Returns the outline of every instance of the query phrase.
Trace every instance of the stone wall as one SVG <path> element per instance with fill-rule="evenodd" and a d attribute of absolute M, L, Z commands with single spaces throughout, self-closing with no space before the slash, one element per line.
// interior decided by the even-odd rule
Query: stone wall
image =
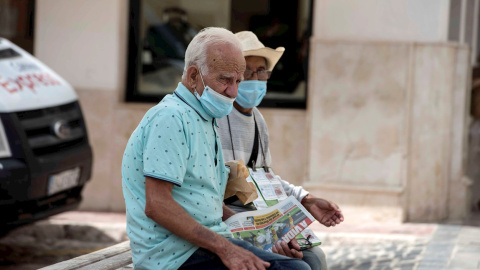
<path fill-rule="evenodd" d="M 355 212 L 374 209 L 365 216 L 378 220 L 413 221 L 438 221 L 454 215 L 459 218 L 467 214 L 465 199 L 467 189 L 463 178 L 466 125 L 468 66 L 468 48 L 452 44 L 438 43 L 334 41 L 313 39 L 312 48 L 307 118 L 308 136 L 308 160 L 306 186 L 317 191 L 326 193 L 338 203 Z M 449 201 L 454 198 L 457 208 L 449 208 Z"/>

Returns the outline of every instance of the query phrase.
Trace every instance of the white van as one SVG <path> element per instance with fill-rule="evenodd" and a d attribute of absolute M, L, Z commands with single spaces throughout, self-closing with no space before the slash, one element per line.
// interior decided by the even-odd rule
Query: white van
<path fill-rule="evenodd" d="M 75 208 L 81 203 L 81 192 L 86 182 L 90 179 L 92 167 L 92 152 L 88 139 L 86 127 L 77 96 L 71 85 L 44 64 L 22 49 L 6 39 L 0 38 L 0 216 L 0 234 L 11 228 Z"/>

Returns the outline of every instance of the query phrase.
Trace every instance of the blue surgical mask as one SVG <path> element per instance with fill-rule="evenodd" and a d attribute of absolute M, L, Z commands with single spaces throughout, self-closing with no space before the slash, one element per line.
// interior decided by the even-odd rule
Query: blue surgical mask
<path fill-rule="evenodd" d="M 258 106 L 262 100 L 266 93 L 267 85 L 267 81 L 251 80 L 248 81 L 244 81 L 240 82 L 237 96 L 236 101 L 241 107 L 246 108 L 252 108 Z"/>
<path fill-rule="evenodd" d="M 200 96 L 196 90 L 195 90 L 194 94 L 201 104 L 203 108 L 207 113 L 209 115 L 214 118 L 222 118 L 229 114 L 232 110 L 235 98 L 229 98 L 215 91 L 208 86 L 205 85 L 201 74 L 200 75 L 203 83 L 205 87 L 201 96 Z"/>

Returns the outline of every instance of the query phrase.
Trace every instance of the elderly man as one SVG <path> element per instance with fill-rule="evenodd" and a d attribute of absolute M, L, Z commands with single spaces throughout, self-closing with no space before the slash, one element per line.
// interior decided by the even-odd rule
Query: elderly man
<path fill-rule="evenodd" d="M 184 74 L 174 93 L 165 97 L 161 102 L 148 111 L 130 137 L 124 153 L 122 165 L 122 183 L 127 215 L 127 232 L 129 237 L 135 269 L 266 269 L 310 269 L 303 261 L 263 251 L 244 241 L 234 239 L 222 219 L 224 206 L 223 199 L 229 168 L 225 166 L 217 131 L 215 118 L 225 117 L 230 111 L 245 69 L 245 63 L 238 38 L 227 29 L 211 27 L 203 30 L 195 36 L 186 50 Z"/>
<path fill-rule="evenodd" d="M 266 93 L 267 81 L 270 77 L 272 70 L 284 52 L 284 48 L 280 47 L 275 50 L 264 46 L 258 39 L 256 35 L 248 30 L 234 34 L 240 39 L 246 62 L 246 68 L 243 81 L 239 85 L 238 95 L 234 103 L 234 110 L 227 116 L 218 120 L 220 135 L 225 160 L 243 159 L 250 168 L 254 164 L 259 167 L 270 166 L 271 160 L 269 148 L 269 136 L 267 126 L 261 113 L 257 108 Z M 337 205 L 325 199 L 317 198 L 299 186 L 295 186 L 281 179 L 282 186 L 288 196 L 292 195 L 322 224 L 326 226 L 334 226 L 343 221 L 343 216 Z M 325 255 L 321 249 L 317 247 L 302 252 L 298 251 L 299 247 L 297 243 L 292 243 L 289 247 L 286 243 L 282 242 L 276 244 L 273 249 L 274 252 L 291 257 L 301 258 L 309 264 L 312 269 L 326 269 Z M 251 210 L 248 206 L 244 206 L 239 200 L 233 201 L 227 200 L 227 206 L 237 212 Z"/>

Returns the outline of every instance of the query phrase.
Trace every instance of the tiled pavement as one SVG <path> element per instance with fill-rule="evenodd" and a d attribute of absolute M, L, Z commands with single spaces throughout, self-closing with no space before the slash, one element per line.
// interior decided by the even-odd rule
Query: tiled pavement
<path fill-rule="evenodd" d="M 352 269 L 409 269 L 428 270 L 451 269 L 480 269 L 480 217 L 476 222 L 459 225 L 444 224 L 382 223 L 375 223 L 356 225 L 346 223 L 330 228 L 326 228 L 317 223 L 312 224 L 311 228 L 323 242 L 321 246 L 326 254 L 329 270 Z M 0 239 L 0 270 L 21 269 L 29 270 L 38 268 L 109 246 L 127 239 L 125 232 L 125 218 L 124 214 L 106 213 L 94 213 L 73 211 L 61 214 L 36 224 L 23 227 Z"/>
<path fill-rule="evenodd" d="M 353 241 L 349 236 L 345 235 L 341 237 L 331 236 L 324 239 L 327 243 L 323 248 L 327 258 L 327 262 L 330 270 L 351 269 L 414 269 L 420 262 L 422 253 L 427 243 L 426 238 L 411 239 L 413 238 L 402 239 L 385 237 L 357 238 Z"/>
<path fill-rule="evenodd" d="M 409 269 L 428 270 L 451 269 L 465 270 L 470 269 L 480 269 L 480 226 L 474 226 L 439 224 L 416 224 L 406 223 L 404 224 L 366 224 L 358 226 L 345 225 L 342 229 L 341 225 L 334 228 L 325 228 L 315 223 L 312 228 L 323 241 L 322 248 L 326 254 L 329 270 L 350 269 Z"/>

